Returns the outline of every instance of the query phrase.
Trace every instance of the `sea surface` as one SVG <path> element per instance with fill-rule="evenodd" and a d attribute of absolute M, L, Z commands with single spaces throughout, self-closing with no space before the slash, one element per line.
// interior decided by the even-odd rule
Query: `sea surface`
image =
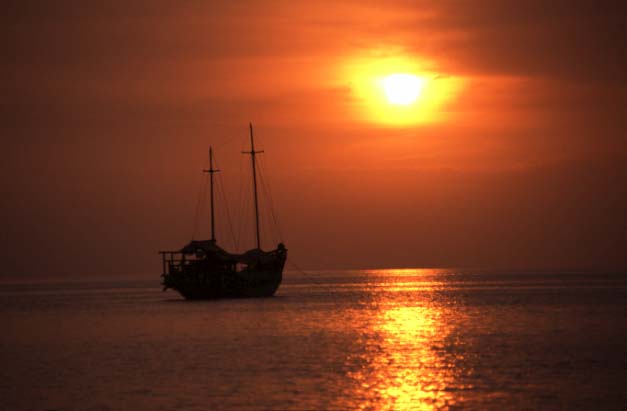
<path fill-rule="evenodd" d="M 288 272 L 275 298 L 192 302 L 184 301 L 173 291 L 161 292 L 158 276 L 151 280 L 3 281 L 0 285 L 0 410 L 460 410 L 627 410 L 627 276 L 622 274 L 493 272 L 432 269 L 385 270 Z"/>

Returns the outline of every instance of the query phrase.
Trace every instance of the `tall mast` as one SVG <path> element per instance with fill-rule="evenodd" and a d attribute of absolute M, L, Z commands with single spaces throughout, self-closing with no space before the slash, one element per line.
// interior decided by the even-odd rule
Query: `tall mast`
<path fill-rule="evenodd" d="M 215 231 L 214 206 L 214 178 L 213 174 L 221 170 L 213 169 L 213 160 L 212 147 L 210 146 L 209 152 L 210 168 L 202 171 L 209 173 L 210 177 L 210 205 L 211 227 L 211 241 L 216 242 Z"/>
<path fill-rule="evenodd" d="M 259 151 L 255 151 L 254 145 L 253 130 L 252 123 L 249 123 L 251 148 L 251 151 L 245 151 L 241 153 L 251 154 L 252 169 L 253 177 L 253 188 L 255 211 L 255 218 L 256 236 L 256 240 L 257 248 L 260 249 L 260 238 L 259 223 L 258 202 L 257 187 L 256 168 L 256 164 L 255 155 L 259 153 L 263 153 L 263 150 Z"/>

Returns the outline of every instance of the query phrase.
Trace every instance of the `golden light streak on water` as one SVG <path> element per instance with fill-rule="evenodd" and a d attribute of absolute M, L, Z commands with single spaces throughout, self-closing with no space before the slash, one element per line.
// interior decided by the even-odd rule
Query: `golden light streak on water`
<path fill-rule="evenodd" d="M 354 398 L 361 398 L 362 402 L 355 405 L 361 410 L 434 410 L 447 409 L 456 403 L 454 392 L 449 388 L 458 385 L 450 359 L 444 358 L 442 346 L 450 331 L 450 325 L 443 320 L 443 310 L 427 298 L 412 305 L 393 299 L 376 302 L 378 308 L 368 330 L 364 330 L 365 340 L 365 347 L 360 361 L 364 366 L 349 375 L 357 382 Z M 432 275 L 438 270 L 376 270 L 377 275 L 387 274 L 396 280 L 404 276 L 419 277 L 423 275 Z M 382 286 L 395 293 L 404 288 L 401 284 L 383 283 Z M 427 296 L 438 290 L 437 286 L 423 291 L 423 296 Z"/>

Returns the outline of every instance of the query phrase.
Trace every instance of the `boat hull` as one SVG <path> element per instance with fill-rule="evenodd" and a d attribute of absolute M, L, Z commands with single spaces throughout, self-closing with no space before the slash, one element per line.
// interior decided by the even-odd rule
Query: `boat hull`
<path fill-rule="evenodd" d="M 183 278 L 170 278 L 166 288 L 170 288 L 176 290 L 185 298 L 189 300 L 199 300 L 229 298 L 249 298 L 270 297 L 274 295 L 278 289 L 282 281 L 282 271 L 263 271 L 251 270 L 247 271 L 234 273 L 205 273 L 208 275 L 203 276 Z"/>
<path fill-rule="evenodd" d="M 230 298 L 246 298 L 269 297 L 273 296 L 279 288 L 282 281 L 282 273 L 286 257 L 286 250 L 278 250 L 267 254 L 263 260 L 256 261 L 238 271 L 235 264 L 212 264 L 201 261 L 189 264 L 170 265 L 168 270 L 162 276 L 162 283 L 164 290 L 171 289 L 178 291 L 184 298 L 192 300 Z"/>

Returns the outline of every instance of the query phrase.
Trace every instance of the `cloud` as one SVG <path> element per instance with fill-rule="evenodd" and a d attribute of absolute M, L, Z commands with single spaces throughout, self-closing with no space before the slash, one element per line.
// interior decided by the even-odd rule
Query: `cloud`
<path fill-rule="evenodd" d="M 556 1 L 548 2 L 536 0 L 520 2 L 486 0 L 470 2 L 448 1 L 419 3 L 408 8 L 421 10 L 424 6 L 434 10 L 433 18 L 425 19 L 421 11 L 414 22 L 406 22 L 398 39 L 409 47 L 413 52 L 439 56 L 440 60 L 448 62 L 451 70 L 480 74 L 545 76 L 564 80 L 625 82 L 624 72 L 627 68 L 627 39 L 625 21 L 627 14 L 627 3 L 618 1 L 600 2 L 586 1 Z"/>

